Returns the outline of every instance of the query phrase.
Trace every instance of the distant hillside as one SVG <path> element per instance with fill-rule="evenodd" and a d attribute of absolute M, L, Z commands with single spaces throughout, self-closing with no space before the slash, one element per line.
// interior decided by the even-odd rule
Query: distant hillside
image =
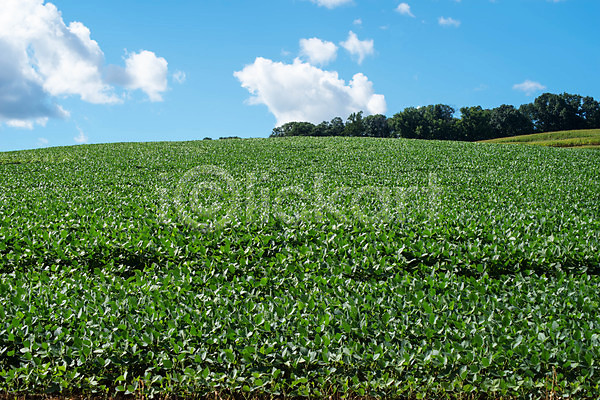
<path fill-rule="evenodd" d="M 594 129 L 590 130 L 578 130 L 551 132 L 526 135 L 494 139 L 481 141 L 483 143 L 525 144 L 537 145 L 555 147 L 562 147 L 593 148 L 600 149 L 600 129 Z"/>

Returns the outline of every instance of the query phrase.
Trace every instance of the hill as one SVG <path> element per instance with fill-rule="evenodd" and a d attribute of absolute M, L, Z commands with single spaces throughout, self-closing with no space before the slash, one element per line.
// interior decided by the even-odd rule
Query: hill
<path fill-rule="evenodd" d="M 137 397 L 293 398 L 304 397 L 493 399 L 526 398 L 596 398 L 600 390 L 596 379 L 600 349 L 600 152 L 566 151 L 536 146 L 500 146 L 476 143 L 356 138 L 296 138 L 89 145 L 0 154 L 0 398 L 49 393 L 101 398 L 131 393 Z"/>
<path fill-rule="evenodd" d="M 480 143 L 526 144 L 555 147 L 578 148 L 587 148 L 600 149 L 600 129 L 594 129 L 592 130 L 585 130 L 563 131 L 543 133 L 518 136 L 494 139 L 482 141 Z"/>

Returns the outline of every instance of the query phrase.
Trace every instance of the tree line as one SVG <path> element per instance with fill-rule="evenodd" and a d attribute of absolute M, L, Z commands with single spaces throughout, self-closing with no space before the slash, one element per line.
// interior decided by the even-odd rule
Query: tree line
<path fill-rule="evenodd" d="M 589 129 L 600 128 L 600 103 L 593 98 L 565 93 L 559 94 L 543 93 L 531 103 L 522 105 L 518 108 L 511 105 L 504 105 L 491 109 L 484 109 L 480 106 L 460 108 L 460 118 L 455 117 L 456 110 L 448 105 L 440 104 L 421 107 L 409 107 L 389 118 L 380 114 L 363 117 L 363 111 L 350 114 L 345 122 L 340 116 L 316 125 L 308 122 L 289 122 L 273 129 L 271 137 L 304 136 L 348 136 L 474 141 L 536 133 L 566 130 Z"/>

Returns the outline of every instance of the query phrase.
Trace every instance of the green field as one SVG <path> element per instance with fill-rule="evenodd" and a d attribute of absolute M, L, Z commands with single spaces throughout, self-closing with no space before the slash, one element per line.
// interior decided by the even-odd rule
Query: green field
<path fill-rule="evenodd" d="M 527 135 L 494 139 L 482 141 L 482 143 L 526 144 L 530 144 L 553 147 L 580 148 L 592 148 L 596 149 L 600 148 L 600 129 L 595 129 L 591 130 L 583 130 L 565 131 L 542 133 Z"/>
<path fill-rule="evenodd" d="M 600 152 L 529 146 L 503 146 L 475 143 L 355 138 L 291 138 L 93 145 L 0 153 L 0 393 L 12 395 L 43 393 L 70 395 L 202 396 L 252 398 L 309 396 L 459 399 L 569 398 L 596 399 L 600 396 Z"/>

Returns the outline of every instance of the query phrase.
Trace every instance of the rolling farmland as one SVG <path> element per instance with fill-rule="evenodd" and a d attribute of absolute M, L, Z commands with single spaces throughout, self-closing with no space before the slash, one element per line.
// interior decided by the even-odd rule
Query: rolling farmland
<path fill-rule="evenodd" d="M 600 129 L 590 129 L 588 130 L 580 130 L 564 131 L 540 133 L 502 138 L 481 141 L 485 143 L 524 144 L 539 145 L 543 146 L 569 148 L 579 148 L 600 149 Z"/>
<path fill-rule="evenodd" d="M 553 394 L 574 398 L 598 398 L 600 347 L 600 152 L 497 144 L 354 138 L 288 138 L 92 145 L 0 153 L 0 392 L 159 396 L 195 394 L 305 396 L 363 396 L 407 398 L 539 398 Z"/>

